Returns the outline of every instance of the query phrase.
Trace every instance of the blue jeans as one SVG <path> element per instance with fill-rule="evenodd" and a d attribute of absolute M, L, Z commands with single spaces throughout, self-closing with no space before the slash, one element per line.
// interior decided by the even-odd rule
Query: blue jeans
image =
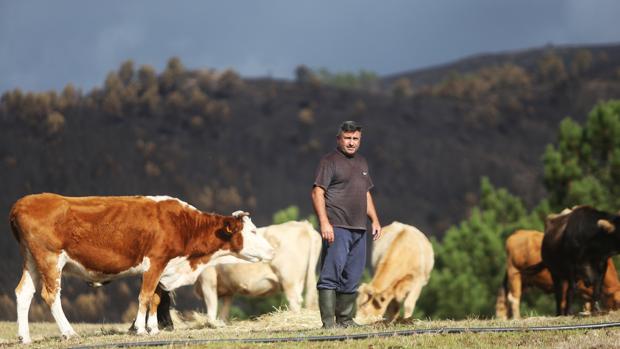
<path fill-rule="evenodd" d="M 317 289 L 332 289 L 339 293 L 356 293 L 360 280 L 364 270 L 366 254 L 366 237 L 365 230 L 349 229 L 338 227 L 334 227 L 334 242 L 330 245 L 324 239 L 321 254 L 321 262 L 319 279 L 317 285 Z"/>

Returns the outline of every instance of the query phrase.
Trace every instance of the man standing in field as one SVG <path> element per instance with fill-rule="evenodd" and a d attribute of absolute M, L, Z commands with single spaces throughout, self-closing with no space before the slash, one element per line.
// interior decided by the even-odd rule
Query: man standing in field
<path fill-rule="evenodd" d="M 337 134 L 337 148 L 323 157 L 318 167 L 312 193 L 313 206 L 319 220 L 323 243 L 320 274 L 317 285 L 319 300 L 319 307 L 324 328 L 357 326 L 353 320 L 358 287 L 365 265 L 367 216 L 371 220 L 373 239 L 378 239 L 381 235 L 381 227 L 370 192 L 373 185 L 366 160 L 357 153 L 361 143 L 362 127 L 353 121 L 344 121 Z"/>

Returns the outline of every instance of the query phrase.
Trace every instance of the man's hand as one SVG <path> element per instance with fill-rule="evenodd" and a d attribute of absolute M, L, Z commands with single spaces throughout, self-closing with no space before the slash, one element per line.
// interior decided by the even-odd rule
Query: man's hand
<path fill-rule="evenodd" d="M 371 221 L 373 241 L 377 240 L 381 237 L 382 233 L 381 225 L 380 224 L 376 211 L 372 197 L 370 193 L 371 192 L 367 192 L 367 214 Z"/>
<path fill-rule="evenodd" d="M 312 198 L 313 206 L 319 220 L 320 229 L 322 237 L 325 240 L 330 244 L 334 242 L 334 233 L 333 226 L 329 222 L 326 212 L 325 199 L 325 189 L 319 186 L 314 186 L 311 194 Z"/>
<path fill-rule="evenodd" d="M 376 222 L 378 223 L 372 223 L 372 227 L 373 241 L 375 241 L 382 237 L 382 229 L 380 223 Z"/>
<path fill-rule="evenodd" d="M 334 233 L 333 226 L 330 224 L 321 224 L 321 232 L 322 238 L 326 240 L 329 244 L 332 244 L 334 240 Z"/>

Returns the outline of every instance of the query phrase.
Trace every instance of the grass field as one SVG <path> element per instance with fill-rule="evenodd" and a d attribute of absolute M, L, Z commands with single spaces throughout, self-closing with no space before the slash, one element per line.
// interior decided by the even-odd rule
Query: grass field
<path fill-rule="evenodd" d="M 226 339 L 309 336 L 369 333 L 416 329 L 495 327 L 524 327 L 567 325 L 612 322 L 620 322 L 620 311 L 594 317 L 537 317 L 509 321 L 472 319 L 459 321 L 425 321 L 419 320 L 391 325 L 380 324 L 350 329 L 320 330 L 320 322 L 318 312 L 305 310 L 298 314 L 287 311 L 278 311 L 264 315 L 251 321 L 232 321 L 230 325 L 220 328 L 207 328 L 201 325 L 202 321 L 200 314 L 175 322 L 176 328 L 173 332 L 166 331 L 154 336 L 138 336 L 126 334 L 130 324 L 73 324 L 80 337 L 62 341 L 55 323 L 31 323 L 30 329 L 33 342 L 29 348 L 61 348 L 77 346 L 102 345 L 110 345 L 117 343 L 169 340 L 182 341 L 198 339 Z M 253 348 L 257 347 L 276 348 L 397 348 L 419 347 L 424 348 L 504 348 L 508 347 L 529 348 L 620 348 L 620 328 L 609 329 L 532 332 L 440 334 L 428 334 L 330 342 L 294 342 L 267 344 L 245 343 L 216 343 L 208 346 L 220 348 Z M 15 322 L 0 322 L 0 347 L 23 347 L 16 339 L 17 327 Z M 172 347 L 188 347 L 188 344 L 178 343 Z M 189 347 L 203 347 L 207 344 L 190 344 Z"/>

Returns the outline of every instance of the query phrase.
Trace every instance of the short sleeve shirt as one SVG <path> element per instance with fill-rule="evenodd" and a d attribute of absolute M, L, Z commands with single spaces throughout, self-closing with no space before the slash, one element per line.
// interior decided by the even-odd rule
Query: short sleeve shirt
<path fill-rule="evenodd" d="M 325 200 L 327 215 L 330 223 L 334 226 L 351 229 L 366 229 L 367 221 L 367 193 L 373 186 L 366 160 L 359 154 L 350 157 L 336 149 L 322 157 L 317 170 L 314 185 L 325 189 Z"/>

